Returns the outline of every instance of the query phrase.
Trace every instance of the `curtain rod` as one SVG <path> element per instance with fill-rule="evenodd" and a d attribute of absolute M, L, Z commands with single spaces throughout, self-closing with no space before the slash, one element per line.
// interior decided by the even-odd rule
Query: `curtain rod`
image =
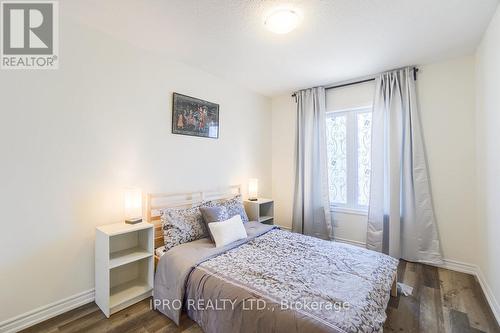
<path fill-rule="evenodd" d="M 368 82 L 373 81 L 377 78 L 375 76 L 370 78 L 358 80 L 356 81 L 339 84 L 329 85 L 331 86 L 326 86 L 325 89 L 326 90 L 334 89 L 348 86 L 355 85 Z M 419 70 L 417 67 L 413 67 L 414 80 L 417 80 L 417 74 Z M 294 93 L 290 96 L 295 97 L 296 97 L 296 93 Z"/>

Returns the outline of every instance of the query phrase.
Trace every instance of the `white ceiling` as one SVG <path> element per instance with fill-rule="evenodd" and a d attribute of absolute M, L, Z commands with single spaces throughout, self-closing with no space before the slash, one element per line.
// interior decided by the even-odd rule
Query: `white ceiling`
<path fill-rule="evenodd" d="M 497 5 L 499 0 L 296 0 L 290 1 L 268 0 L 87 0 L 77 0 L 61 3 L 61 15 L 68 15 L 88 25 L 143 48 L 158 51 L 174 59 L 194 66 L 268 96 L 284 93 L 295 89 L 341 81 L 407 65 L 424 64 L 471 53 L 475 50 L 488 23 Z M 276 35 L 266 30 L 263 24 L 265 12 L 285 3 L 300 11 L 304 18 L 298 29 L 286 35 Z"/>

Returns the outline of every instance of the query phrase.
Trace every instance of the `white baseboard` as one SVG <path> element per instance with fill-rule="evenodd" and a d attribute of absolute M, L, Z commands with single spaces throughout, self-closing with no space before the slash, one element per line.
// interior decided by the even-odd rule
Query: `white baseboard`
<path fill-rule="evenodd" d="M 281 229 L 288 230 L 286 231 L 291 231 L 291 227 L 286 227 L 278 224 L 274 224 L 277 226 Z"/>
<path fill-rule="evenodd" d="M 481 269 L 478 266 L 478 270 L 476 276 L 479 282 L 492 311 L 496 319 L 498 324 L 500 325 L 500 306 L 492 291 L 490 287 L 486 281 L 485 277 Z"/>
<path fill-rule="evenodd" d="M 454 271 L 470 274 L 476 276 L 478 271 L 478 266 L 471 264 L 458 261 L 449 259 L 443 259 L 443 264 L 438 265 L 434 265 L 434 266 L 447 269 Z"/>
<path fill-rule="evenodd" d="M 83 305 L 94 301 L 94 289 L 93 289 L 77 294 L 56 302 L 43 306 L 10 319 L 4 321 L 0 323 L 0 332 L 5 333 L 17 332 L 68 311 Z"/>
<path fill-rule="evenodd" d="M 451 270 L 469 274 L 475 276 L 479 283 L 489 305 L 498 324 L 500 325 L 500 306 L 487 281 L 481 269 L 476 265 L 448 259 L 443 259 L 444 263 L 441 265 L 435 265 L 435 266 Z"/>
<path fill-rule="evenodd" d="M 358 241 L 351 240 L 340 238 L 334 238 L 334 242 L 335 241 L 352 245 L 360 247 L 366 248 L 366 243 Z"/>

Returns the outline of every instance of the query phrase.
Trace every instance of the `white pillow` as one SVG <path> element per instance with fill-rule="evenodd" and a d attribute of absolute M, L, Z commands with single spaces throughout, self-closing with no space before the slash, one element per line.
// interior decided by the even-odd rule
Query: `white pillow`
<path fill-rule="evenodd" d="M 216 247 L 221 247 L 241 239 L 247 238 L 247 234 L 240 215 L 236 215 L 224 221 L 208 223 L 208 226 L 215 242 Z"/>

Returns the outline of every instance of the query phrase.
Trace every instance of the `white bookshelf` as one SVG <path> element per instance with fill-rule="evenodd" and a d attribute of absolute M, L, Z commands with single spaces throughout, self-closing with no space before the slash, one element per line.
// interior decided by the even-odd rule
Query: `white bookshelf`
<path fill-rule="evenodd" d="M 107 317 L 116 312 L 152 295 L 154 267 L 154 247 L 153 243 L 154 235 L 154 229 L 152 224 L 145 222 L 132 225 L 120 223 L 101 226 L 96 228 L 95 255 L 95 279 L 96 283 L 95 298 L 96 303 Z"/>
<path fill-rule="evenodd" d="M 245 200 L 244 203 L 245 210 L 247 214 L 250 221 L 256 221 L 267 224 L 274 224 L 274 201 L 271 199 L 260 198 L 255 201 Z"/>

